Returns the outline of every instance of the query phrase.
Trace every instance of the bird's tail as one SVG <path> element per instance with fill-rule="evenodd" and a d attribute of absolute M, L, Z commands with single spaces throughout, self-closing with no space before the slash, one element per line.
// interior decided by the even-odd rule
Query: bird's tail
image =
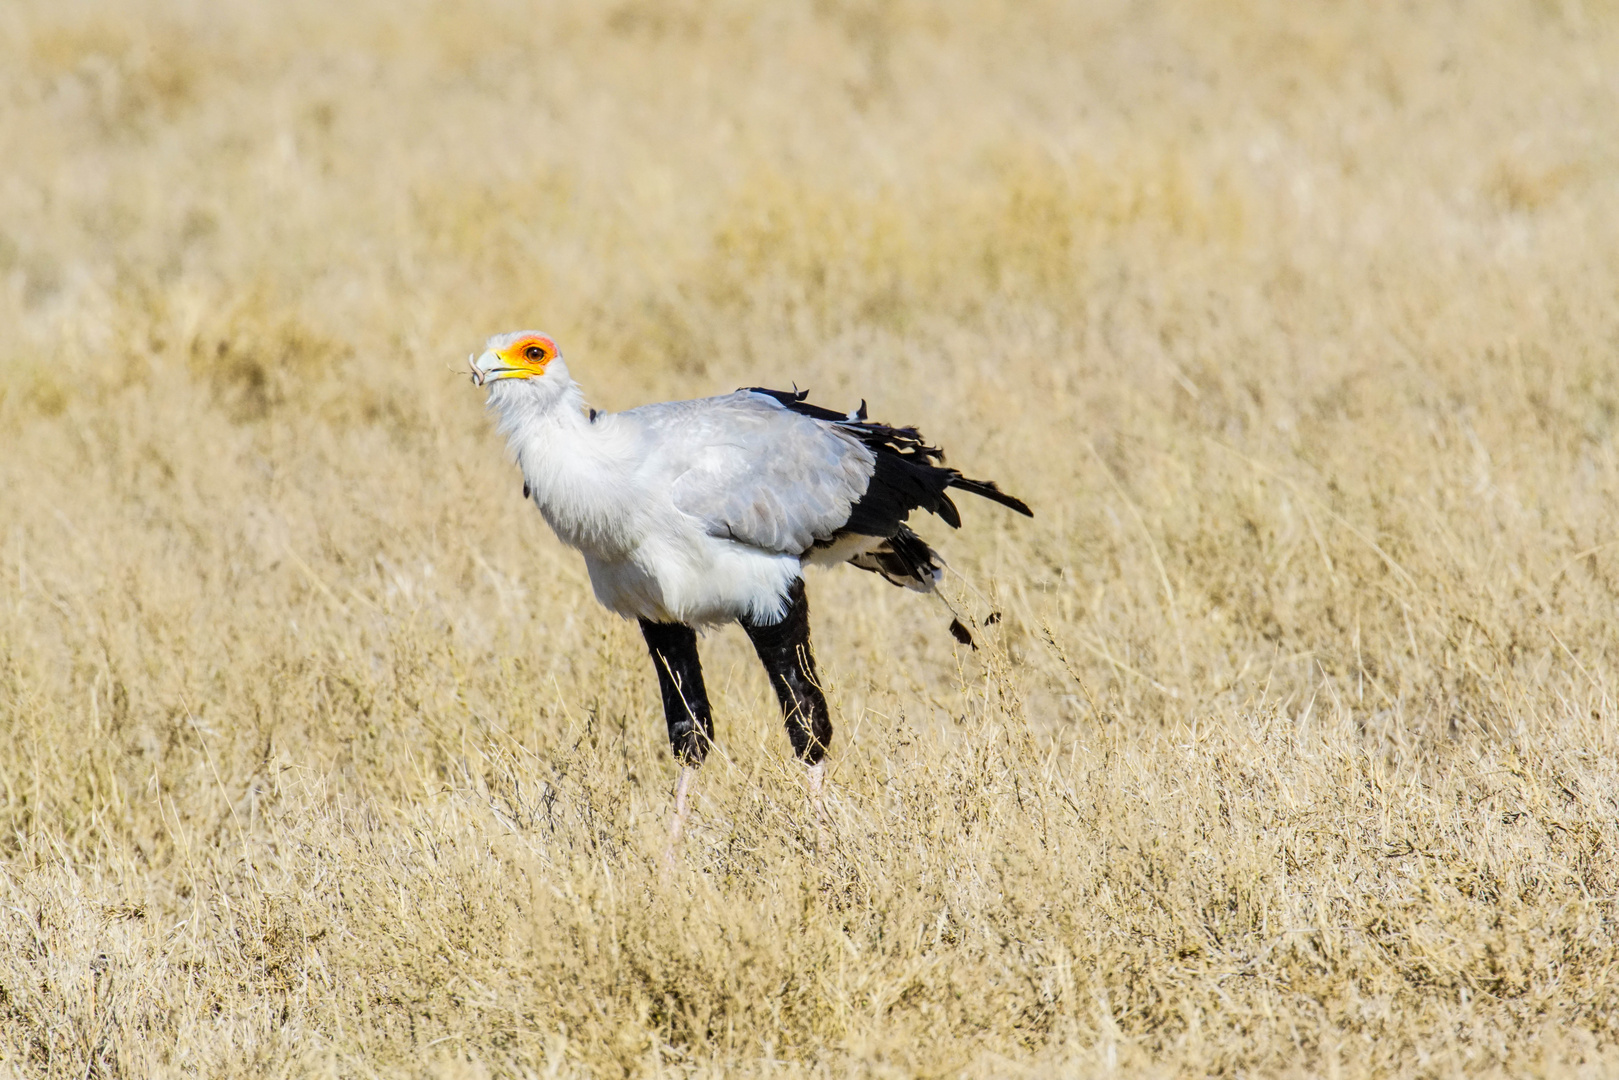
<path fill-rule="evenodd" d="M 948 486 L 973 493 L 1009 508 L 1025 516 L 1032 517 L 1032 511 L 1025 502 L 1000 490 L 996 482 L 976 480 L 958 474 L 950 479 Z"/>

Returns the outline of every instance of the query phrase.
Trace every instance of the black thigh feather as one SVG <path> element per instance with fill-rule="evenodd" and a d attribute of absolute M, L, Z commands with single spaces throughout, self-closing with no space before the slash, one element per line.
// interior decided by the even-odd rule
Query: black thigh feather
<path fill-rule="evenodd" d="M 750 638 L 778 696 L 791 744 L 796 755 L 808 765 L 820 762 L 830 745 L 832 730 L 829 708 L 821 688 L 810 642 L 807 596 L 802 578 L 794 580 L 789 591 L 787 612 L 779 623 L 763 625 L 744 618 L 739 621 Z"/>
<path fill-rule="evenodd" d="M 702 674 L 695 632 L 691 627 L 676 623 L 657 623 L 641 618 L 640 625 L 656 670 L 673 754 L 683 764 L 700 764 L 714 738 L 711 711 Z"/>

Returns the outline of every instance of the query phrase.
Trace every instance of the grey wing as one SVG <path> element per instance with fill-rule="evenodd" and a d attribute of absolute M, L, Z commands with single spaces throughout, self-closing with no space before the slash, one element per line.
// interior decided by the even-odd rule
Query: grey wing
<path fill-rule="evenodd" d="M 676 509 L 700 521 L 710 535 L 729 538 L 772 552 L 803 555 L 818 540 L 830 539 L 849 519 L 852 507 L 866 491 L 875 467 L 875 455 L 851 434 L 830 423 L 795 413 L 762 395 L 742 391 L 726 396 L 630 410 L 642 414 L 653 453 L 663 453 L 669 476 L 669 490 Z"/>

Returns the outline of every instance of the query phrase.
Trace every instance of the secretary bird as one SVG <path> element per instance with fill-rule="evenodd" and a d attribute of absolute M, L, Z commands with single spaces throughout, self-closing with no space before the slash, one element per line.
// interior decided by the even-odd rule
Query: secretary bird
<path fill-rule="evenodd" d="M 589 409 L 552 338 L 532 330 L 491 336 L 482 355 L 471 359 L 474 384 L 489 386 L 488 403 L 522 470 L 525 490 L 560 539 L 583 554 L 596 598 L 609 610 L 638 621 L 657 673 L 673 755 L 680 765 L 667 855 L 671 860 L 687 816 L 690 783 L 714 736 L 697 646 L 697 629 L 736 620 L 749 636 L 779 699 L 793 751 L 805 765 L 817 815 L 832 724 L 811 649 L 803 566 L 848 563 L 915 590 L 931 592 L 942 577 L 942 560 L 905 522 L 912 509 L 925 509 L 957 528 L 961 518 L 946 489 L 965 490 L 1032 517 L 1030 507 L 987 481 L 973 480 L 942 464 L 943 453 L 925 443 L 917 430 L 867 421 L 865 406 L 845 415 L 806 402 L 806 394 L 749 387 L 724 396 L 646 405 L 615 414 Z M 950 630 L 965 645 L 972 639 L 957 618 Z"/>

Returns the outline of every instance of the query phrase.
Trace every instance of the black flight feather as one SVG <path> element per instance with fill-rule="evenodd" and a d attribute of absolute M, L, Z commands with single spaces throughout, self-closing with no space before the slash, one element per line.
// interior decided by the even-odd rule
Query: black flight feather
<path fill-rule="evenodd" d="M 850 518 L 841 531 L 892 538 L 913 509 L 923 509 L 940 517 L 953 528 L 961 527 L 960 513 L 946 492 L 949 487 L 967 491 L 1032 517 L 1032 510 L 1022 501 L 1001 491 L 994 482 L 971 479 L 944 464 L 944 453 L 927 443 L 916 427 L 897 427 L 868 421 L 865 400 L 854 413 L 841 413 L 807 402 L 808 391 L 780 391 L 754 386 L 745 390 L 771 397 L 792 411 L 841 426 L 859 438 L 875 455 L 875 469 L 866 491 L 853 507 Z"/>
<path fill-rule="evenodd" d="M 857 555 L 849 560 L 853 566 L 879 574 L 895 585 L 929 587 L 936 582 L 940 569 L 938 555 L 915 533 L 906 526 L 900 525 L 893 536 L 875 548 Z"/>
<path fill-rule="evenodd" d="M 869 421 L 865 400 L 853 413 L 841 413 L 807 402 L 808 392 L 795 389 L 789 392 L 756 387 L 743 389 L 770 397 L 789 410 L 838 426 L 853 434 L 874 453 L 874 471 L 865 491 L 853 505 L 848 520 L 831 537 L 816 543 L 825 547 L 850 534 L 882 538 L 882 543 L 848 559 L 853 566 L 881 575 L 892 584 L 932 591 L 943 566 L 936 552 L 904 523 L 912 510 L 925 509 L 955 528 L 962 526 L 958 510 L 946 491 L 950 488 L 968 491 L 1031 517 L 1033 512 L 1024 502 L 1001 491 L 994 482 L 972 479 L 945 465 L 942 450 L 927 443 L 915 427 L 897 427 Z M 976 641 L 959 618 L 953 618 L 948 628 L 956 641 L 977 651 Z M 987 622 L 999 620 L 997 612 Z"/>

